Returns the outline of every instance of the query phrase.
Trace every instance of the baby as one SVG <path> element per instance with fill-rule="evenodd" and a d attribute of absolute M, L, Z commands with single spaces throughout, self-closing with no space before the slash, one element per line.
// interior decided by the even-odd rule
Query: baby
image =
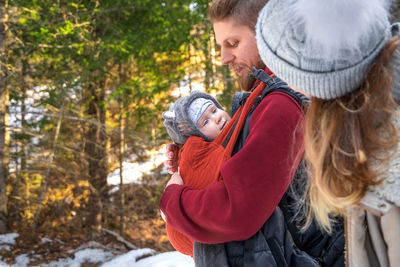
<path fill-rule="evenodd" d="M 223 148 L 216 144 L 211 143 L 222 131 L 228 124 L 231 119 L 229 115 L 222 107 L 218 101 L 210 95 L 199 91 L 194 91 L 190 95 L 179 98 L 171 107 L 169 111 L 163 112 L 164 124 L 170 137 L 180 148 L 179 169 L 185 184 L 198 189 L 205 188 L 213 182 L 218 181 L 218 172 L 216 172 L 217 176 L 213 176 L 206 172 L 206 167 L 211 168 L 220 160 L 219 153 Z M 171 243 L 177 250 L 184 254 L 193 256 L 193 241 L 181 233 L 171 227 L 167 223 L 166 226 L 168 236 Z M 184 146 L 189 137 L 192 137 L 189 147 Z"/>
<path fill-rule="evenodd" d="M 206 141 L 211 141 L 215 139 L 231 119 L 228 113 L 224 111 L 224 110 L 218 101 L 210 95 L 199 91 L 193 91 L 190 95 L 179 98 L 171 107 L 169 111 L 163 112 L 164 124 L 171 139 L 181 147 L 185 144 L 186 140 L 191 136 L 196 136 L 203 137 Z"/>

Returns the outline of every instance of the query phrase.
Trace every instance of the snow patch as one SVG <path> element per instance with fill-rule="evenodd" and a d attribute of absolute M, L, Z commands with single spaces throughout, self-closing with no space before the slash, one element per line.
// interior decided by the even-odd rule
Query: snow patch
<path fill-rule="evenodd" d="M 121 267 L 195 267 L 193 259 L 176 251 L 172 252 L 167 252 L 158 254 L 153 256 L 147 257 L 138 261 L 135 260 L 146 254 L 154 252 L 153 250 L 146 248 L 148 249 L 142 249 L 130 251 L 131 252 L 119 256 L 108 262 L 101 265 L 100 267 L 112 267 L 116 266 Z"/>
<path fill-rule="evenodd" d="M 24 267 L 28 266 L 28 265 L 30 261 L 29 256 L 28 258 L 28 254 L 22 254 L 20 255 L 15 258 L 16 262 L 14 266 L 13 264 L 12 266 L 19 267 Z"/>
<path fill-rule="evenodd" d="M 4 249 L 8 251 L 10 251 L 10 246 L 8 245 L 0 245 L 0 251 Z"/>
<path fill-rule="evenodd" d="M 124 161 L 122 165 L 123 171 L 122 173 L 123 177 L 123 184 L 140 184 L 142 183 L 141 179 L 144 174 L 148 174 L 154 169 L 158 166 L 162 164 L 166 160 L 165 151 L 166 153 L 165 146 L 158 150 L 159 151 L 150 152 L 150 160 L 146 162 L 142 163 L 126 161 Z M 120 185 L 120 170 L 119 168 L 108 174 L 107 181 L 109 185 Z M 167 172 L 164 169 L 163 172 Z M 113 190 L 119 190 L 117 188 Z"/>
<path fill-rule="evenodd" d="M 14 244 L 12 245 L 16 244 L 15 239 L 15 238 L 19 237 L 19 234 L 17 233 L 10 233 L 8 234 L 0 235 L 0 244 Z"/>
<path fill-rule="evenodd" d="M 152 249 L 146 248 L 143 249 L 133 250 L 125 254 L 116 257 L 112 260 L 101 265 L 100 267 L 112 267 L 116 266 L 123 267 L 133 266 L 137 266 L 132 264 L 136 262 L 136 259 L 141 257 L 147 254 L 152 254 L 156 252 Z"/>
<path fill-rule="evenodd" d="M 41 238 L 41 243 L 52 243 L 53 241 L 47 238 Z"/>
<path fill-rule="evenodd" d="M 160 254 L 150 257 L 146 258 L 137 262 L 137 266 L 136 264 L 135 267 L 194 267 L 194 263 L 192 258 L 188 256 L 182 254 L 178 252 L 168 252 Z"/>
<path fill-rule="evenodd" d="M 68 258 L 63 258 L 56 262 L 52 262 L 48 265 L 51 267 L 60 267 L 65 266 L 76 267 L 80 267 L 82 263 L 86 262 L 95 263 L 100 263 L 105 261 L 108 260 L 114 256 L 111 252 L 106 252 L 101 249 L 92 249 L 88 249 L 80 250 L 74 254 L 74 259 Z"/>

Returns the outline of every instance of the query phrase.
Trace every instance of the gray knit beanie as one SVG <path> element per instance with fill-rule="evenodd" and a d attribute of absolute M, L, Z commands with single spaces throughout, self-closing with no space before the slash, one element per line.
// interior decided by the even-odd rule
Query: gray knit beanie
<path fill-rule="evenodd" d="M 164 124 L 169 135 L 172 140 L 178 145 L 182 146 L 190 136 L 196 136 L 203 137 L 206 141 L 212 141 L 200 132 L 196 125 L 190 117 L 194 115 L 189 113 L 189 108 L 192 102 L 199 98 L 202 98 L 207 100 L 211 100 L 219 109 L 223 109 L 219 102 L 215 98 L 208 94 L 200 91 L 193 91 L 190 95 L 179 98 L 171 107 L 168 111 L 163 112 L 162 115 L 164 119 Z M 198 119 L 197 113 L 195 116 Z"/>
<path fill-rule="evenodd" d="M 310 95 L 321 99 L 333 99 L 344 95 L 356 89 L 360 86 L 367 71 L 373 61 L 394 33 L 388 19 L 388 3 L 382 0 L 371 0 L 365 1 L 349 0 L 270 0 L 260 12 L 256 26 L 256 34 L 257 44 L 261 58 L 271 71 L 283 80 Z"/>
<path fill-rule="evenodd" d="M 198 98 L 197 98 L 191 102 L 188 108 L 188 111 L 189 117 L 194 124 L 197 125 L 198 120 L 199 120 L 208 107 L 214 103 L 210 100 L 205 98 L 200 97 Z"/>

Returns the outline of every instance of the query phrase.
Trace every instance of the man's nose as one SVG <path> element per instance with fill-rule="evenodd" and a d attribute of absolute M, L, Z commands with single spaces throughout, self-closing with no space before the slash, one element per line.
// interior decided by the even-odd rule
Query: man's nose
<path fill-rule="evenodd" d="M 222 65 L 226 65 L 232 62 L 234 58 L 233 54 L 228 50 L 227 49 L 221 48 L 221 63 Z"/>

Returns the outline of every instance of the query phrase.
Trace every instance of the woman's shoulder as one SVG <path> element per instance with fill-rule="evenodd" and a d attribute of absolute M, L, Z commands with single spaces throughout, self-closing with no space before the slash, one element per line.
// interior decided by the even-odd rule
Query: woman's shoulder
<path fill-rule="evenodd" d="M 366 209 L 370 210 L 374 213 L 381 215 L 383 215 L 387 212 L 394 206 L 400 207 L 400 172 L 397 172 L 395 176 L 390 176 L 383 180 L 382 184 L 375 186 L 369 188 L 361 201 L 361 203 Z"/>
<path fill-rule="evenodd" d="M 374 210 L 378 213 L 383 214 L 387 212 L 393 205 L 400 207 L 400 137 L 398 140 L 398 148 L 394 153 L 390 161 L 387 170 L 381 174 L 382 183 L 375 186 L 371 186 L 367 191 L 364 197 L 361 202 L 366 208 Z M 399 138 L 400 136 L 400 116 L 393 115 L 392 119 L 395 125 L 399 131 Z M 400 115 L 400 109 L 396 110 L 398 111 Z"/>

